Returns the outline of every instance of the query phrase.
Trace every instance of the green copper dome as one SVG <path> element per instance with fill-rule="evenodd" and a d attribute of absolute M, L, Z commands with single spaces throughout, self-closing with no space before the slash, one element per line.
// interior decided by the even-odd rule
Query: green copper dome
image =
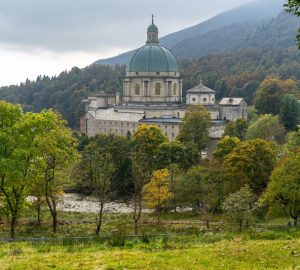
<path fill-rule="evenodd" d="M 158 31 L 158 27 L 154 24 L 153 24 L 149 25 L 149 26 L 147 30 L 149 32 L 154 32 Z"/>
<path fill-rule="evenodd" d="M 179 69 L 177 61 L 174 55 L 167 49 L 163 47 L 158 44 L 146 44 L 146 45 L 137 50 L 137 51 L 132 58 L 128 67 L 127 71 L 130 72 L 178 72 Z"/>

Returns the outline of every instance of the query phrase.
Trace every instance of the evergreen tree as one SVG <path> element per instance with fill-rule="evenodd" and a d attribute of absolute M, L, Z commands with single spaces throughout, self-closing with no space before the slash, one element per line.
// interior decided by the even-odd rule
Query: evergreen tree
<path fill-rule="evenodd" d="M 280 114 L 281 120 L 287 131 L 294 131 L 298 129 L 299 118 L 300 106 L 298 101 L 295 96 L 291 94 L 288 94 L 284 96 L 282 106 L 280 112 Z"/>

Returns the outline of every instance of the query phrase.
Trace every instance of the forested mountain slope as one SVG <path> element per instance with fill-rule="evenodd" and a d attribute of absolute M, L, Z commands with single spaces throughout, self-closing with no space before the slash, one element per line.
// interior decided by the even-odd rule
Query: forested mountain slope
<path fill-rule="evenodd" d="M 275 18 L 266 21 L 242 23 L 229 25 L 221 29 L 191 38 L 178 43 L 172 48 L 173 53 L 177 56 L 178 59 L 195 59 L 207 55 L 211 55 L 234 52 L 238 50 L 252 48 L 267 48 L 271 49 L 282 48 L 295 47 L 296 43 L 295 38 L 297 34 L 297 31 L 300 26 L 300 19 L 287 13 L 282 12 Z"/>
<path fill-rule="evenodd" d="M 256 90 L 260 82 L 267 76 L 274 74 L 284 78 L 293 78 L 299 82 L 300 80 L 300 53 L 296 48 L 284 49 L 261 49 L 253 48 L 238 51 L 234 53 L 210 56 L 206 56 L 196 60 L 186 60 L 180 61 L 180 68 L 184 83 L 183 87 L 184 91 L 199 83 L 200 78 L 207 85 L 217 91 L 219 98 L 223 96 L 244 96 L 250 104 L 251 103 L 253 94 Z M 96 93 L 100 90 L 110 92 L 122 91 L 122 78 L 125 73 L 125 66 L 121 66 L 112 67 L 99 65 L 93 65 L 84 69 L 73 68 L 70 72 L 63 72 L 57 77 L 38 77 L 36 81 L 27 81 L 19 86 L 4 87 L 0 88 L 0 99 L 4 99 L 11 102 L 16 102 L 22 104 L 25 110 L 38 111 L 44 108 L 53 108 L 62 113 L 65 118 L 69 121 L 69 125 L 74 128 L 78 127 L 79 123 L 79 118 L 83 111 L 81 100 L 85 98 L 90 94 Z"/>
<path fill-rule="evenodd" d="M 284 0 L 256 0 L 258 1 L 253 1 L 240 7 L 227 11 L 215 16 L 212 18 L 196 25 L 168 35 L 160 39 L 161 46 L 162 45 L 173 50 L 178 50 L 179 54 L 175 52 L 176 56 L 182 59 L 186 55 L 181 55 L 180 47 L 182 47 L 182 42 L 187 41 L 188 44 L 190 40 L 197 37 L 204 36 L 212 41 L 216 34 L 215 31 L 219 30 L 218 34 L 221 35 L 218 40 L 225 40 L 230 32 L 232 33 L 236 27 L 243 27 L 250 22 L 257 22 L 270 19 L 277 16 L 283 9 Z M 95 63 L 108 65 L 125 64 L 129 62 L 135 50 L 130 51 L 111 58 L 99 60 Z M 234 32 L 231 38 L 234 40 L 240 40 L 241 36 L 245 38 L 245 33 Z M 201 48 L 210 52 L 209 45 L 212 45 L 208 42 L 206 47 L 202 46 Z M 222 32 L 224 27 L 230 31 L 225 32 L 223 37 Z M 202 52 L 197 57 L 203 56 L 207 54 Z M 255 30 L 251 28 L 245 32 L 249 34 L 249 30 Z M 189 45 L 187 49 L 193 49 Z M 225 47 L 231 46 L 226 44 L 225 43 Z M 234 27 L 230 27 L 232 24 Z"/>

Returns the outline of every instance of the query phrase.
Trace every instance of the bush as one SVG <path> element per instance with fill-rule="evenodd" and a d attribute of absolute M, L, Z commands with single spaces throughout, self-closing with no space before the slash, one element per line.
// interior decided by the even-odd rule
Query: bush
<path fill-rule="evenodd" d="M 142 235 L 141 241 L 144 243 L 148 244 L 150 242 L 150 238 L 148 233 L 147 232 L 143 232 Z"/>
<path fill-rule="evenodd" d="M 119 230 L 116 230 L 112 232 L 111 238 L 109 242 L 111 246 L 118 247 L 123 247 L 125 244 L 125 233 L 123 231 Z"/>

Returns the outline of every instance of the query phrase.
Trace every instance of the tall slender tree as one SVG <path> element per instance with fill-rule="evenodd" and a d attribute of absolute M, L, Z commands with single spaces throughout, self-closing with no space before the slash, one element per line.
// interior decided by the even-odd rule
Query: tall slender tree
<path fill-rule="evenodd" d="M 280 116 L 281 120 L 287 131 L 296 131 L 298 128 L 300 113 L 300 106 L 299 102 L 294 95 L 290 94 L 288 94 L 283 97 L 283 100 L 280 112 Z"/>

